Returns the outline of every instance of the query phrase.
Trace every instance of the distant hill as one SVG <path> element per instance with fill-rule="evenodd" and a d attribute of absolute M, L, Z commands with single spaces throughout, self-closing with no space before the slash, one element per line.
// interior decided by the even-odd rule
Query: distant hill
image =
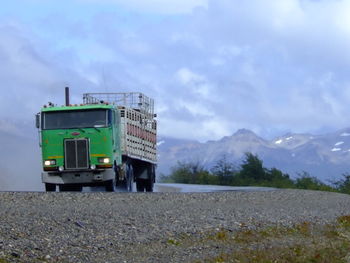
<path fill-rule="evenodd" d="M 207 168 L 212 167 L 216 161 L 226 155 L 227 159 L 239 165 L 243 157 L 245 152 L 251 152 L 258 155 L 264 162 L 264 166 L 271 168 L 275 167 L 283 171 L 288 173 L 293 177 L 302 171 L 306 171 L 324 181 L 339 179 L 343 173 L 350 172 L 350 127 L 333 133 L 321 135 L 301 134 L 294 134 L 292 133 L 277 137 L 272 140 L 266 140 L 258 136 L 254 132 L 245 129 L 239 130 L 231 136 L 228 136 L 216 141 L 209 141 L 205 143 L 200 143 L 195 141 L 177 140 L 165 138 L 160 138 L 158 150 L 159 154 L 159 159 L 158 172 L 166 174 L 169 173 L 171 167 L 178 161 L 188 161 L 199 162 Z"/>

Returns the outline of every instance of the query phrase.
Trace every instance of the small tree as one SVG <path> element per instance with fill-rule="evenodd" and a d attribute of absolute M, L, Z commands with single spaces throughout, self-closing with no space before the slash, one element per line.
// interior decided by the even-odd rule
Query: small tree
<path fill-rule="evenodd" d="M 266 179 L 266 175 L 262 160 L 259 159 L 258 156 L 251 153 L 246 153 L 245 156 L 245 160 L 244 160 L 242 165 L 241 166 L 240 176 L 241 178 L 246 180 L 246 182 L 250 184 L 254 184 L 264 180 Z"/>
<path fill-rule="evenodd" d="M 227 160 L 227 156 L 225 155 L 223 155 L 216 163 L 211 170 L 212 174 L 217 177 L 218 183 L 218 184 L 223 185 L 228 185 L 232 181 L 232 177 L 236 174 L 233 164 Z"/>
<path fill-rule="evenodd" d="M 268 182 L 267 182 L 266 186 L 268 186 L 280 188 L 292 188 L 294 187 L 294 183 L 293 180 L 291 180 L 288 174 L 285 174 L 281 171 L 275 168 L 273 168 L 265 171 L 266 174 L 265 179 L 266 177 Z"/>
<path fill-rule="evenodd" d="M 338 190 L 343 193 L 350 194 L 350 174 L 348 173 L 346 173 L 342 175 L 343 177 L 344 178 L 334 183 L 337 189 Z"/>
<path fill-rule="evenodd" d="M 198 163 L 200 162 L 178 162 L 177 165 L 171 168 L 171 173 L 169 176 L 169 181 L 172 182 L 176 183 L 195 184 L 203 184 L 214 183 L 209 172 L 205 170 L 203 166 Z"/>
<path fill-rule="evenodd" d="M 324 191 L 336 191 L 336 189 L 335 189 L 330 186 L 325 184 L 317 178 L 312 176 L 308 173 L 305 171 L 301 172 L 303 173 L 298 173 L 298 177 L 299 176 L 295 181 L 295 187 L 299 189 L 319 190 Z"/>

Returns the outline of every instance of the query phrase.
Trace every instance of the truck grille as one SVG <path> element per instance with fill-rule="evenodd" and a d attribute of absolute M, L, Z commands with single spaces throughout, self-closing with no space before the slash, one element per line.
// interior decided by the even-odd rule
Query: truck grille
<path fill-rule="evenodd" d="M 86 139 L 66 139 L 64 144 L 65 146 L 65 168 L 68 169 L 84 169 L 89 168 L 89 157 L 88 159 L 89 153 L 88 140 Z"/>

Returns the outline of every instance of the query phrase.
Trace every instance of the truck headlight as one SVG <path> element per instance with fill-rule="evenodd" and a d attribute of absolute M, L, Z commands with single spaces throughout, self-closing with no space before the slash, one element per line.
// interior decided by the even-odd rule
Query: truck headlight
<path fill-rule="evenodd" d="M 50 159 L 52 160 L 45 160 L 44 163 L 45 166 L 56 165 L 56 160 L 54 159 Z"/>
<path fill-rule="evenodd" d="M 106 164 L 110 163 L 110 158 L 98 158 L 98 162 L 101 163 Z"/>

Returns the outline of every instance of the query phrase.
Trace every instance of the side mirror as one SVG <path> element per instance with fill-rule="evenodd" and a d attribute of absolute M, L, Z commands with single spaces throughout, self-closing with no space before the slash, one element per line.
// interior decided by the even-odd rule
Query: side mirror
<path fill-rule="evenodd" d="M 37 113 L 36 116 L 36 128 L 38 128 L 39 130 L 40 126 L 40 113 Z"/>

